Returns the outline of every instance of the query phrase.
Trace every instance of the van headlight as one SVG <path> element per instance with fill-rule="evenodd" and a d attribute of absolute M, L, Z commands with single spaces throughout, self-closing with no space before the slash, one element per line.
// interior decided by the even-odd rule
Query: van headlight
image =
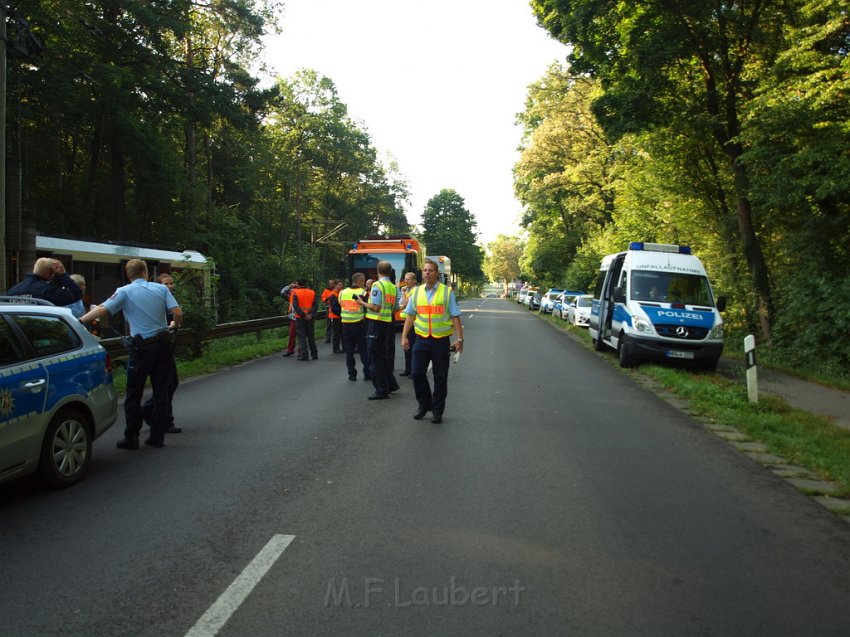
<path fill-rule="evenodd" d="M 712 339 L 723 339 L 723 324 L 719 323 L 710 330 L 708 337 Z"/>
<path fill-rule="evenodd" d="M 649 321 L 643 318 L 637 316 L 633 316 L 633 325 L 635 330 L 640 333 L 648 334 L 652 334 L 653 332 L 651 325 Z"/>

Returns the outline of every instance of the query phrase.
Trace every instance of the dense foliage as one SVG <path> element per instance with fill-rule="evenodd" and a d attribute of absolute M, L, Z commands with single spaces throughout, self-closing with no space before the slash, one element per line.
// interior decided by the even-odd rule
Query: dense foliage
<path fill-rule="evenodd" d="M 726 319 L 733 332 L 752 331 L 798 360 L 846 371 L 850 366 L 850 352 L 841 337 L 850 322 L 850 105 L 848 100 L 850 29 L 846 5 L 838 0 L 752 1 L 733 0 L 620 2 L 615 0 L 533 0 L 532 6 L 542 26 L 570 47 L 569 67 L 555 66 L 530 89 L 526 109 L 519 119 L 525 130 L 521 159 L 515 167 L 515 189 L 526 209 L 524 225 L 530 233 L 524 262 L 529 273 L 539 284 L 565 283 L 589 287 L 599 256 L 624 249 L 630 239 L 690 244 L 704 261 L 717 289 L 733 300 Z"/>
<path fill-rule="evenodd" d="M 263 85 L 252 69 L 259 55 L 261 37 L 273 29 L 282 4 L 275 0 L 90 0 L 36 0 L 12 5 L 12 18 L 26 20 L 46 45 L 41 55 L 9 60 L 9 174 L 22 176 L 20 183 L 9 183 L 9 190 L 20 192 L 20 205 L 8 207 L 7 217 L 24 227 L 83 238 L 193 249 L 215 258 L 219 277 L 219 321 L 267 315 L 275 311 L 273 300 L 282 282 L 301 275 L 317 282 L 338 274 L 341 259 L 348 244 L 366 234 L 410 231 L 404 212 L 408 189 L 394 167 L 382 165 L 364 127 L 350 118 L 331 80 L 308 71 Z"/>

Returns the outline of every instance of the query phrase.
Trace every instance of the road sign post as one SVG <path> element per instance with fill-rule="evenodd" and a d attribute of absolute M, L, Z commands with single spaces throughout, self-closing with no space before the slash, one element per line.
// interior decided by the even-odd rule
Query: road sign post
<path fill-rule="evenodd" d="M 758 403 L 758 393 L 757 370 L 755 346 L 755 336 L 749 335 L 744 338 L 744 349 L 746 365 L 746 377 L 749 402 L 754 403 Z"/>

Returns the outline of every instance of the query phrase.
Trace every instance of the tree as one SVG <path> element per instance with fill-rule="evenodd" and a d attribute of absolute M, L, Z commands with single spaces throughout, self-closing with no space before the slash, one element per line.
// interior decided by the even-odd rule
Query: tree
<path fill-rule="evenodd" d="M 518 238 L 499 234 L 496 239 L 487 245 L 487 254 L 484 259 L 483 268 L 485 274 L 489 280 L 494 282 L 501 281 L 506 292 L 508 283 L 519 280 L 521 274 L 520 263 L 524 248 L 523 242 Z"/>
<path fill-rule="evenodd" d="M 679 130 L 695 136 L 708 132 L 725 158 L 724 168 L 730 175 L 739 240 L 748 265 L 765 335 L 769 338 L 774 307 L 770 279 L 750 195 L 750 174 L 743 158 L 745 149 L 741 137 L 747 104 L 760 71 L 774 61 L 784 24 L 791 22 L 793 2 L 727 0 L 652 0 L 638 3 L 613 0 L 531 0 L 539 21 L 553 36 L 574 47 L 569 59 L 573 71 L 601 78 L 606 91 L 594 102 L 594 112 L 606 131 L 613 136 L 649 129 L 662 122 L 675 122 Z"/>
<path fill-rule="evenodd" d="M 483 253 L 477 242 L 476 230 L 477 223 L 473 215 L 466 209 L 464 200 L 455 190 L 443 189 L 427 203 L 422 217 L 423 239 L 429 254 L 449 256 L 452 260 L 452 272 L 470 281 L 479 281 L 483 279 Z"/>

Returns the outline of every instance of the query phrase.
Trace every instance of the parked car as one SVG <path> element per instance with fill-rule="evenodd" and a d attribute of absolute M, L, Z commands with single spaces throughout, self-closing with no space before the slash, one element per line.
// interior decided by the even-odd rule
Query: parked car
<path fill-rule="evenodd" d="M 573 297 L 569 295 L 565 295 L 564 293 L 560 293 L 556 298 L 554 303 L 552 312 L 554 316 L 566 321 L 568 317 L 568 309 Z"/>
<path fill-rule="evenodd" d="M 559 294 L 563 293 L 564 289 L 551 288 L 541 297 L 540 308 L 541 313 L 551 313 L 554 307 L 555 302 Z"/>
<path fill-rule="evenodd" d="M 524 289 L 521 289 L 517 294 L 516 299 L 517 303 L 521 304 L 525 304 L 527 298 L 528 290 Z"/>
<path fill-rule="evenodd" d="M 569 307 L 573 300 L 578 296 L 584 294 L 584 291 L 568 290 L 564 290 L 556 299 L 555 304 L 553 307 L 553 314 L 563 320 L 568 320 L 568 313 Z"/>
<path fill-rule="evenodd" d="M 52 487 L 66 487 L 76 483 L 83 478 L 90 464 L 93 441 L 111 427 L 117 416 L 117 395 L 113 385 L 112 360 L 102 346 L 66 308 L 56 307 L 45 301 L 18 297 L 0 297 L 0 483 L 37 472 L 42 481 Z"/>
<path fill-rule="evenodd" d="M 532 298 L 537 291 L 533 289 L 527 289 L 520 292 L 520 294 L 526 293 L 522 297 L 520 301 L 523 304 L 527 306 L 529 305 Z"/>
<path fill-rule="evenodd" d="M 576 326 L 589 327 L 589 322 L 590 314 L 592 306 L 593 295 L 579 295 L 573 299 L 569 306 L 568 313 L 568 321 Z"/>
<path fill-rule="evenodd" d="M 528 299 L 528 304 L 529 310 L 534 311 L 538 310 L 540 307 L 543 294 L 537 291 L 533 291 L 535 292 L 530 293 Z"/>

